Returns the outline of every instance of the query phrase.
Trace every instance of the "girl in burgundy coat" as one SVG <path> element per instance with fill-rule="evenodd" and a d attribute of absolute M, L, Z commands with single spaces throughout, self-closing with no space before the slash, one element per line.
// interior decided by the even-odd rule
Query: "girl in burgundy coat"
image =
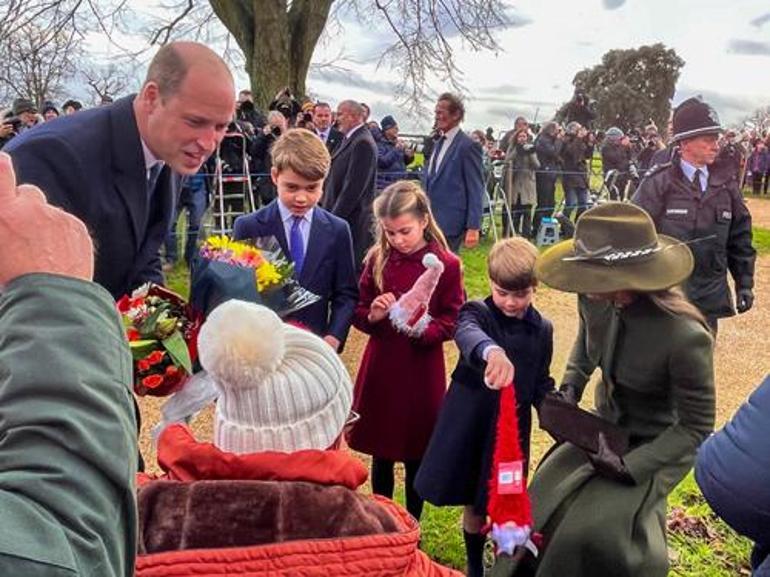
<path fill-rule="evenodd" d="M 433 430 L 446 389 L 446 378 L 442 342 L 452 339 L 459 310 L 464 300 L 460 260 L 449 251 L 445 238 L 433 218 L 427 196 L 414 181 L 400 181 L 386 188 L 374 202 L 374 212 L 377 222 L 377 241 L 369 252 L 360 282 L 360 295 L 353 322 L 356 327 L 370 336 L 359 370 L 354 392 L 354 409 L 362 416 L 349 435 L 349 444 L 353 449 L 372 455 L 372 488 L 374 493 L 389 497 L 393 495 L 395 461 L 404 462 L 406 473 L 406 503 L 408 511 L 419 521 L 423 502 L 412 487 L 422 457 Z M 434 253 L 445 266 L 428 304 L 429 322 L 420 335 L 398 332 L 388 318 L 389 311 L 402 294 L 408 292 L 426 269 L 422 258 L 428 253 Z"/>

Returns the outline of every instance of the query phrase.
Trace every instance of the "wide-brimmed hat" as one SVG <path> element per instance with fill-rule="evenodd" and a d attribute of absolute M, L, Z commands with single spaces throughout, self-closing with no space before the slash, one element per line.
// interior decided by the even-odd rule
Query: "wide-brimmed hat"
<path fill-rule="evenodd" d="M 699 98 L 694 97 L 686 100 L 679 105 L 674 111 L 672 120 L 673 134 L 672 141 L 677 142 L 702 135 L 713 134 L 718 134 L 723 131 L 716 111 L 709 105 Z"/>
<path fill-rule="evenodd" d="M 652 218 L 642 209 L 629 203 L 609 202 L 586 211 L 578 221 L 573 239 L 559 243 L 541 255 L 537 261 L 536 272 L 538 279 L 550 286 L 562 291 L 580 293 L 606 293 L 624 290 L 648 292 L 666 289 L 680 284 L 691 275 L 694 264 L 692 253 L 685 244 L 669 236 L 657 234 Z"/>

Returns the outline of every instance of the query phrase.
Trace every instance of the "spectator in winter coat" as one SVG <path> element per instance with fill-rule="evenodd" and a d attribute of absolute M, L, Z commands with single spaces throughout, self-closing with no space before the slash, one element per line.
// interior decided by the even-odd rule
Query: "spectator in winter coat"
<path fill-rule="evenodd" d="M 699 451 L 695 468 L 695 477 L 704 497 L 714 512 L 736 531 L 756 542 L 751 557 L 753 577 L 770 577 L 770 472 L 770 445 L 767 440 L 770 429 L 770 376 L 768 376 L 724 427 L 704 442 Z"/>
<path fill-rule="evenodd" d="M 506 152 L 504 176 L 504 188 L 511 213 L 511 222 L 509 222 L 508 214 L 504 211 L 503 218 L 503 236 L 509 236 L 513 230 L 517 234 L 528 239 L 532 237 L 531 216 L 533 206 L 536 201 L 536 171 L 540 166 L 534 145 L 530 143 L 528 129 L 524 127 L 516 131 Z"/>
<path fill-rule="evenodd" d="M 770 154 L 767 150 L 764 141 L 758 140 L 752 152 L 747 161 L 747 176 L 750 175 L 752 184 L 752 194 L 759 195 L 762 191 L 762 185 L 765 174 L 768 170 L 770 158 Z"/>
<path fill-rule="evenodd" d="M 133 411 L 131 361 L 124 330 L 110 294 L 93 281 L 94 249 L 83 221 L 47 203 L 42 191 L 30 184 L 17 188 L 9 156 L 0 154 L 0 234 L 5 248 L 0 253 L 0 423 L 0 507 L 4 521 L 0 534 L 0 576 L 93 577 L 133 577 L 136 535 L 136 506 L 133 489 L 137 455 L 136 424 Z"/>
<path fill-rule="evenodd" d="M 555 187 L 559 172 L 560 154 L 562 143 L 559 133 L 559 125 L 554 122 L 548 122 L 543 127 L 535 140 L 535 147 L 540 167 L 536 177 L 537 203 L 533 225 L 533 236 L 537 236 L 542 218 L 551 216 L 555 207 Z"/>
<path fill-rule="evenodd" d="M 382 120 L 380 124 L 379 137 L 373 129 L 372 133 L 377 144 L 378 154 L 377 187 L 377 191 L 380 191 L 393 182 L 406 178 L 406 166 L 410 164 L 414 157 L 414 151 L 398 138 L 399 127 L 393 116 L 387 115 Z"/>
<path fill-rule="evenodd" d="M 357 492 L 366 479 L 366 469 L 354 455 L 337 449 L 344 427 L 349 421 L 353 389 L 348 372 L 336 352 L 315 334 L 284 323 L 269 308 L 232 299 L 214 309 L 199 333 L 200 358 L 219 395 L 215 416 L 213 444 L 197 442 L 185 425 L 172 425 L 160 434 L 158 449 L 159 464 L 173 482 L 144 482 L 137 493 L 141 531 L 136 577 L 155 575 L 172 566 L 174 575 L 232 574 L 308 575 L 322 569 L 328 575 L 353 574 L 340 568 L 355 565 L 355 574 L 371 576 L 461 576 L 432 562 L 419 549 L 419 527 L 416 521 L 391 500 Z M 183 571 L 194 562 L 194 570 Z"/>
<path fill-rule="evenodd" d="M 589 186 L 586 160 L 593 156 L 593 146 L 587 143 L 587 131 L 578 123 L 573 121 L 568 124 L 561 151 L 561 157 L 563 173 L 562 180 L 566 203 L 564 214 L 567 218 L 571 217 L 573 211 L 577 209 L 576 220 L 587 208 L 588 202 Z"/>
<path fill-rule="evenodd" d="M 631 150 L 630 141 L 626 135 L 617 127 L 612 127 L 607 131 L 604 143 L 601 148 L 602 162 L 604 177 L 607 178 L 607 174 L 610 170 L 614 170 L 618 172 L 614 187 L 610 187 L 610 196 L 612 200 L 624 200 L 625 196 L 625 190 L 629 179 L 629 175 L 631 158 Z"/>

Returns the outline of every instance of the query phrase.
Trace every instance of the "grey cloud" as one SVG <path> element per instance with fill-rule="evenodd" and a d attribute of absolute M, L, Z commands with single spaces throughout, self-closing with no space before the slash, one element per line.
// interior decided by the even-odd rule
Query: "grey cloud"
<path fill-rule="evenodd" d="M 757 109 L 767 104 L 766 99 L 761 95 L 746 96 L 726 94 L 721 92 L 695 89 L 687 86 L 680 86 L 677 90 L 673 103 L 675 106 L 690 97 L 699 95 L 716 110 L 723 125 L 731 125 L 739 122 Z"/>
<path fill-rule="evenodd" d="M 366 78 L 358 72 L 342 70 L 337 68 L 324 68 L 313 71 L 310 75 L 311 81 L 322 82 L 349 87 L 362 88 L 373 92 L 391 94 L 395 94 L 398 88 L 396 83 L 388 81 Z"/>
<path fill-rule="evenodd" d="M 728 45 L 727 51 L 730 53 L 746 55 L 753 55 L 770 56 L 770 43 L 750 40 L 736 39 L 731 39 Z"/>
<path fill-rule="evenodd" d="M 530 16 L 522 13 L 513 6 L 508 6 L 505 11 L 505 15 L 507 22 L 509 28 L 518 28 L 526 26 L 534 22 Z"/>
<path fill-rule="evenodd" d="M 532 100 L 513 97 L 505 97 L 490 95 L 482 95 L 473 98 L 473 102 L 487 103 L 495 105 L 513 107 L 520 106 L 543 107 L 553 107 L 557 105 L 554 102 L 538 100 Z"/>
<path fill-rule="evenodd" d="M 602 0 L 603 5 L 606 10 L 614 10 L 624 5 L 626 0 Z"/>
<path fill-rule="evenodd" d="M 753 25 L 757 27 L 761 27 L 770 20 L 770 13 L 766 13 L 754 19 L 749 22 Z"/>
<path fill-rule="evenodd" d="M 529 89 L 527 87 L 508 84 L 502 84 L 493 86 L 479 88 L 478 91 L 483 94 L 521 94 L 527 91 Z"/>

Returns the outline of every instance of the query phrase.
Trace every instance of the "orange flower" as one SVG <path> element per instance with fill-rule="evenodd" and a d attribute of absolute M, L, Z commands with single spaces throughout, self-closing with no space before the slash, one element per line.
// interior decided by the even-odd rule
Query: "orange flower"
<path fill-rule="evenodd" d="M 161 375 L 150 375 L 143 378 L 141 384 L 148 389 L 153 389 L 159 387 L 163 383 L 164 379 Z"/>

